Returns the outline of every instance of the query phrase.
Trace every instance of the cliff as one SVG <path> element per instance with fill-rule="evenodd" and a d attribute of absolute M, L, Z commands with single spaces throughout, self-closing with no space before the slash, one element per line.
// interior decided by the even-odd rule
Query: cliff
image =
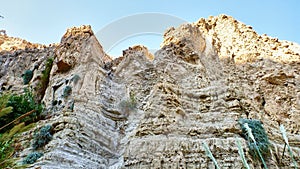
<path fill-rule="evenodd" d="M 254 158 L 250 151 L 238 119 L 255 119 L 260 121 L 267 134 L 270 144 L 269 155 L 264 159 L 268 168 L 289 168 L 294 165 L 295 160 L 299 167 L 300 159 L 300 46 L 294 42 L 283 41 L 263 35 L 259 35 L 251 28 L 229 16 L 221 15 L 167 30 L 160 50 L 153 55 L 143 46 L 130 47 L 124 51 L 122 57 L 113 59 L 106 54 L 89 26 L 74 27 L 67 30 L 60 43 L 47 46 L 32 44 L 2 35 L 0 45 L 1 53 L 0 62 L 1 68 L 0 82 L 1 92 L 10 91 L 20 93 L 24 87 L 32 86 L 37 99 L 44 104 L 43 118 L 37 122 L 35 127 L 17 136 L 17 140 L 22 147 L 12 153 L 17 165 L 33 150 L 31 143 L 35 132 L 46 125 L 51 125 L 53 137 L 50 142 L 38 150 L 44 154 L 36 162 L 25 167 L 33 168 L 214 168 L 214 162 L 207 156 L 203 143 L 206 143 L 221 168 L 244 168 L 239 152 L 236 140 L 240 141 L 250 168 L 263 168 L 261 160 Z M 49 76 L 44 89 L 39 86 L 49 58 L 54 59 Z M 280 124 L 285 127 L 294 162 L 287 150 L 279 128 Z M 25 70 L 33 70 L 33 77 L 28 84 L 24 85 L 22 75 Z"/>

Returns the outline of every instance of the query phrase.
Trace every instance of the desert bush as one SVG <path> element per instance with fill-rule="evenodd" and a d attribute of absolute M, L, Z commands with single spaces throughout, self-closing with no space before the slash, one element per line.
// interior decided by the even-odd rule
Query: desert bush
<path fill-rule="evenodd" d="M 2 109 L 0 109 L 0 119 L 3 115 L 4 116 L 12 112 L 13 108 L 11 107 L 6 107 Z"/>
<path fill-rule="evenodd" d="M 2 140 L 8 140 L 13 139 L 15 135 L 19 133 L 19 131 L 20 131 L 25 127 L 25 123 L 23 122 L 21 123 L 20 123 L 16 125 L 11 129 L 8 131 L 4 133 L 3 132 Z"/>
<path fill-rule="evenodd" d="M 24 119 L 22 120 L 28 122 L 33 122 L 36 117 L 41 113 L 43 108 L 41 104 L 35 102 L 34 97 L 32 91 L 28 89 L 24 89 L 24 93 L 20 95 L 14 94 L 11 95 L 7 103 L 7 107 L 13 107 L 12 112 L 8 118 L 10 119 L 5 122 L 11 121 L 20 116 L 32 110 L 35 110 L 35 112 L 31 114 L 31 115 Z"/>
<path fill-rule="evenodd" d="M 0 162 L 1 162 L 6 159 L 13 150 L 12 145 L 11 147 L 11 142 L 13 141 L 9 140 L 5 140 L 7 141 L 0 140 Z"/>
<path fill-rule="evenodd" d="M 37 92 L 38 98 L 39 99 L 36 99 L 40 101 L 44 95 L 49 82 L 50 73 L 52 68 L 53 62 L 54 59 L 51 57 L 49 58 L 48 58 L 45 65 L 45 69 L 42 72 L 41 78 L 39 83 L 37 87 Z"/>
<path fill-rule="evenodd" d="M 255 150 L 255 146 L 251 139 L 249 137 L 247 130 L 244 125 L 246 123 L 247 123 L 252 132 L 255 141 L 259 149 L 262 153 L 263 156 L 266 157 L 271 154 L 269 150 L 270 146 L 269 140 L 267 134 L 264 129 L 261 122 L 259 120 L 249 119 L 241 119 L 240 118 L 239 123 L 242 129 L 242 136 L 248 141 L 248 145 L 250 150 L 250 155 L 251 153 L 254 157 L 258 157 L 258 155 Z"/>
<path fill-rule="evenodd" d="M 34 134 L 34 137 L 32 145 L 33 149 L 35 149 L 35 150 L 44 146 L 50 141 L 51 141 L 52 137 L 52 126 L 50 125 L 45 125 L 47 126 L 43 126 L 39 131 Z"/>
<path fill-rule="evenodd" d="M 27 126 L 24 126 L 24 122 L 13 127 L 8 133 L 8 131 L 2 134 L 0 134 L 0 168 L 18 168 L 16 165 L 16 152 L 18 152 L 22 151 L 23 147 L 23 145 L 19 140 L 20 137 L 18 136 L 17 135 L 25 131 L 27 131 L 35 126 L 35 124 L 33 123 Z"/>
<path fill-rule="evenodd" d="M 4 116 L 10 113 L 11 113 L 13 108 L 9 106 L 10 107 L 6 107 L 8 101 L 10 96 L 9 94 L 1 94 L 0 97 L 0 119 L 3 115 Z"/>
<path fill-rule="evenodd" d="M 14 114 L 21 115 L 32 110 L 36 110 L 36 114 L 39 114 L 42 110 L 42 105 L 35 102 L 33 94 L 31 90 L 29 89 L 24 89 L 24 94 L 19 95 L 15 94 L 12 94 L 9 99 L 7 105 L 13 107 L 13 110 Z"/>
<path fill-rule="evenodd" d="M 23 80 L 23 84 L 25 85 L 29 83 L 31 80 L 33 76 L 33 71 L 31 70 L 26 70 L 22 76 Z"/>
<path fill-rule="evenodd" d="M 35 110 L 34 112 L 27 116 L 21 119 L 21 122 L 25 122 L 27 124 L 33 122 L 41 112 L 43 108 L 42 105 L 35 102 L 34 97 L 30 89 L 25 89 L 23 94 L 19 95 L 15 94 L 5 95 L 0 96 L 0 100 L 4 101 L 2 103 L 2 108 L 4 104 L 6 101 L 6 105 L 4 109 L 1 109 L 6 111 L 8 112 L 1 113 L 0 120 L 0 124 L 4 124 L 0 126 L 0 127 L 4 126 L 4 125 L 9 123 L 21 116 L 33 110 Z M 12 126 L 13 125 L 9 125 L 2 130 L 3 132 L 11 128 Z"/>
<path fill-rule="evenodd" d="M 249 119 L 241 119 L 240 118 L 239 123 L 242 129 L 242 136 L 247 140 L 250 154 L 256 159 L 258 159 L 260 158 L 264 166 L 264 168 L 267 168 L 264 158 L 265 158 L 270 155 L 269 147 L 270 145 L 267 134 L 264 129 L 261 122 L 257 120 Z"/>
<path fill-rule="evenodd" d="M 49 76 L 52 68 L 54 59 L 51 57 L 49 58 L 48 58 L 45 65 L 45 69 L 42 71 L 42 75 L 41 80 L 43 81 L 47 81 L 49 80 Z"/>
<path fill-rule="evenodd" d="M 0 168 L 7 168 L 12 164 L 10 160 L 9 160 L 12 156 L 14 152 L 13 142 L 14 142 L 13 138 L 10 138 L 6 136 L 9 134 L 0 134 Z"/>
<path fill-rule="evenodd" d="M 43 156 L 43 154 L 39 152 L 31 152 L 31 153 L 27 155 L 23 161 L 23 165 L 26 164 L 32 164 L 36 162 L 37 160 L 38 159 Z"/>

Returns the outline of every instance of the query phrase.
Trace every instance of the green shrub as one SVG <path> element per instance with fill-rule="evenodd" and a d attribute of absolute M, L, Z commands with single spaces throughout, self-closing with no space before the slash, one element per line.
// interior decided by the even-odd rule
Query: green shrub
<path fill-rule="evenodd" d="M 251 139 L 248 136 L 246 128 L 244 126 L 245 123 L 247 123 L 249 127 L 252 131 L 254 138 L 259 149 L 262 153 L 263 156 L 266 157 L 270 154 L 269 148 L 270 146 L 269 140 L 267 134 L 264 129 L 261 122 L 259 120 L 247 119 L 241 119 L 240 118 L 239 123 L 242 129 L 242 136 L 248 141 L 248 145 L 250 150 L 250 152 L 254 157 L 258 157 L 258 155 L 255 150 L 255 146 Z"/>
<path fill-rule="evenodd" d="M 26 117 L 21 120 L 22 122 L 26 122 L 26 124 L 33 122 L 40 113 L 41 113 L 42 109 L 42 105 L 35 102 L 32 92 L 28 89 L 24 89 L 24 94 L 19 95 L 15 94 L 9 95 L 9 97 L 6 101 L 6 108 L 9 108 L 10 112 L 0 116 L 0 121 L 1 127 L 5 125 L 19 117 L 24 114 L 32 110 L 35 110 L 35 112 Z M 4 131 L 5 131 L 13 126 L 8 126 L 10 127 L 6 127 Z M 6 99 L 1 96 L 0 99 L 2 101 Z M 8 96 L 3 96 L 6 97 Z"/>
<path fill-rule="evenodd" d="M 38 85 L 37 91 L 38 99 L 36 99 L 40 101 L 43 97 L 44 95 L 49 82 L 50 73 L 53 65 L 53 60 L 55 60 L 51 57 L 49 58 L 48 58 L 45 65 L 45 69 L 42 72 L 41 79 Z"/>
<path fill-rule="evenodd" d="M 47 126 L 43 126 L 39 131 L 34 134 L 33 144 L 32 145 L 33 149 L 35 149 L 35 150 L 44 146 L 50 141 L 51 141 L 52 137 L 51 130 L 52 132 L 52 126 L 50 125 L 45 125 Z"/>
<path fill-rule="evenodd" d="M 23 80 L 23 84 L 25 85 L 29 83 L 31 80 L 33 76 L 33 71 L 31 70 L 26 70 L 22 76 Z"/>
<path fill-rule="evenodd" d="M 38 152 L 31 152 L 31 153 L 27 155 L 25 159 L 23 161 L 23 165 L 28 164 L 32 164 L 36 162 L 37 160 L 38 159 L 43 156 L 43 154 Z"/>
<path fill-rule="evenodd" d="M 23 114 L 32 110 L 36 110 L 38 114 L 39 113 L 42 111 L 42 106 L 39 104 L 35 102 L 33 94 L 30 89 L 24 89 L 24 94 L 19 95 L 15 94 L 11 95 L 11 96 L 8 101 L 7 106 L 9 106 L 13 107 L 13 110 L 14 114 L 18 114 L 18 116 Z"/>
<path fill-rule="evenodd" d="M 4 140 L 0 140 L 0 162 L 1 162 L 6 159 L 13 150 L 13 149 L 11 145 L 12 140 L 8 139 L 10 140 L 2 141 Z"/>
<path fill-rule="evenodd" d="M 63 95 L 61 95 L 65 98 L 71 95 L 72 90 L 71 86 L 65 86 L 64 90 L 63 91 Z"/>
<path fill-rule="evenodd" d="M 17 125 L 12 129 L 8 132 L 8 130 L 6 133 L 0 134 L 0 168 L 19 168 L 17 165 L 16 161 L 18 160 L 15 155 L 17 153 L 15 152 L 20 152 L 23 148 L 22 144 L 19 141 L 20 137 L 19 136 L 15 136 L 17 135 L 24 132 L 25 131 L 27 131 L 32 128 L 35 127 L 35 124 L 33 123 L 27 126 L 24 126 L 24 123 L 21 123 Z M 24 166 L 20 167 L 23 168 L 24 168 Z"/>
<path fill-rule="evenodd" d="M 242 136 L 247 140 L 250 154 L 256 159 L 258 159 L 260 158 L 264 166 L 264 168 L 267 168 L 264 158 L 265 158 L 270 155 L 269 147 L 270 145 L 267 134 L 264 129 L 261 122 L 257 120 L 247 119 L 241 119 L 240 118 L 239 123 L 242 129 Z"/>
<path fill-rule="evenodd" d="M 54 59 L 52 58 L 48 58 L 45 65 L 45 69 L 42 71 L 41 82 L 42 88 L 46 88 L 48 84 L 49 80 L 50 73 L 52 68 L 53 62 Z"/>
<path fill-rule="evenodd" d="M 3 116 L 5 116 L 10 113 L 11 113 L 13 108 L 11 107 L 6 107 L 7 103 L 9 99 L 10 95 L 6 94 L 1 94 L 0 97 L 0 118 Z"/>
<path fill-rule="evenodd" d="M 7 108 L 0 109 L 0 118 L 3 116 L 7 115 L 12 112 L 13 108 L 11 107 L 5 107 Z"/>
<path fill-rule="evenodd" d="M 14 141 L 13 138 L 6 136 L 9 134 L 7 133 L 5 134 L 0 134 L 0 168 L 10 168 L 11 164 L 12 164 L 9 159 L 11 158 L 14 151 L 14 147 L 13 145 Z"/>
<path fill-rule="evenodd" d="M 43 81 L 48 80 L 49 80 L 49 76 L 53 65 L 54 58 L 51 57 L 47 59 L 46 63 L 45 68 L 42 72 L 42 80 L 45 80 Z"/>
<path fill-rule="evenodd" d="M 21 123 L 20 123 L 16 125 L 11 129 L 3 134 L 2 139 L 3 140 L 10 140 L 14 138 L 15 134 L 19 133 L 19 131 L 23 129 L 25 127 L 25 123 L 23 122 Z"/>
<path fill-rule="evenodd" d="M 0 110 L 4 108 L 5 108 L 10 96 L 11 95 L 7 94 L 2 93 L 1 95 L 0 93 Z"/>

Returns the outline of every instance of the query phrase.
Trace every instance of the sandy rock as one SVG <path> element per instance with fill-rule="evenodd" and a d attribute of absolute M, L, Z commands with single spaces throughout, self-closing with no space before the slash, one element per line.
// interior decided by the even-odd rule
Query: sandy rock
<path fill-rule="evenodd" d="M 143 46 L 133 46 L 123 51 L 123 56 L 112 60 L 103 50 L 89 26 L 76 27 L 68 29 L 60 44 L 48 50 L 55 54 L 55 59 L 50 75 L 49 83 L 43 101 L 50 112 L 49 119 L 39 122 L 40 126 L 52 123 L 55 133 L 52 141 L 43 148 L 44 156 L 30 167 L 53 168 L 214 168 L 213 162 L 205 155 L 204 142 L 208 145 L 214 156 L 222 168 L 243 168 L 235 140 L 240 140 L 249 164 L 251 168 L 262 168 L 261 162 L 250 155 L 246 140 L 241 137 L 241 130 L 238 122 L 239 118 L 249 118 L 261 120 L 272 145 L 271 154 L 266 161 L 269 168 L 289 167 L 293 164 L 287 152 L 282 156 L 284 145 L 279 128 L 280 123 L 285 126 L 293 154 L 299 165 L 300 159 L 299 129 L 300 113 L 300 90 L 299 86 L 300 74 L 299 59 L 300 47 L 295 43 L 280 40 L 263 35 L 259 35 L 251 28 L 229 16 L 221 15 L 167 30 L 160 50 L 153 55 Z M 13 82 L 17 82 L 18 77 L 11 73 L 14 68 L 21 74 L 21 70 L 34 67 L 34 62 L 22 51 L 15 50 L 13 54 L 1 54 L 1 85 L 5 87 Z M 24 62 L 23 69 L 10 67 L 20 62 Z M 30 150 L 26 149 L 21 153 L 23 158 Z M 24 138 L 23 142 L 30 141 L 30 138 Z"/>

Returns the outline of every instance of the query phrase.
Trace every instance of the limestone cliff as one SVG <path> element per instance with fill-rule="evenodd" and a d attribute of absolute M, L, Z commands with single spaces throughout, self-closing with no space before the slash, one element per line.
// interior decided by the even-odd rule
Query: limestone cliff
<path fill-rule="evenodd" d="M 291 168 L 293 162 L 287 152 L 283 156 L 284 144 L 279 128 L 280 123 L 285 126 L 294 158 L 299 165 L 300 157 L 300 48 L 298 44 L 258 34 L 251 28 L 226 15 L 221 15 L 167 30 L 160 50 L 153 55 L 143 46 L 128 47 L 120 58 L 112 59 L 103 51 L 90 26 L 69 28 L 59 44 L 41 47 L 37 46 L 14 49 L 0 46 L 2 50 L 0 59 L 1 69 L 0 83 L 1 91 L 20 91 L 24 87 L 21 76 L 25 69 L 34 70 L 34 76 L 29 85 L 35 89 L 47 58 L 53 57 L 54 60 L 46 90 L 42 96 L 42 101 L 45 105 L 45 119 L 38 122 L 36 129 L 49 123 L 54 129 L 53 139 L 42 149 L 43 155 L 29 168 L 215 168 L 214 164 L 206 155 L 202 142 L 207 143 L 217 161 L 222 168 L 243 168 L 236 143 L 236 139 L 240 140 L 250 168 L 262 168 L 261 162 L 250 155 L 246 140 L 240 136 L 242 132 L 237 119 L 244 118 L 258 119 L 262 122 L 271 143 L 270 156 L 266 161 L 268 168 Z M 28 144 L 31 140 L 33 129 L 23 134 L 19 141 L 25 146 L 14 156 L 24 158 L 32 149 Z"/>

